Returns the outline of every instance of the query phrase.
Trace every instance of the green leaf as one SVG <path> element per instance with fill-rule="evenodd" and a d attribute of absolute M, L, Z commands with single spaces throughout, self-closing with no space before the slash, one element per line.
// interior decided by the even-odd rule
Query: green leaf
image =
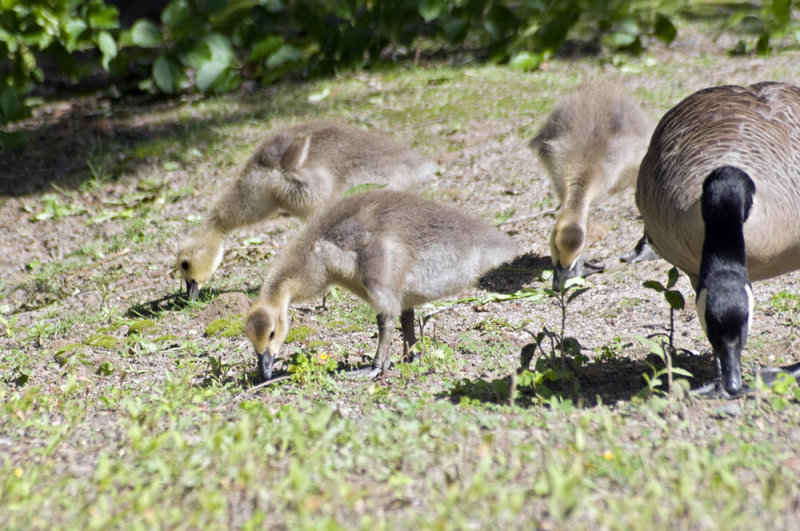
<path fill-rule="evenodd" d="M 772 0 L 770 8 L 772 22 L 778 26 L 776 27 L 782 28 L 790 22 L 791 18 L 791 0 Z"/>
<path fill-rule="evenodd" d="M 527 51 L 523 51 L 515 54 L 512 58 L 509 63 L 511 69 L 529 72 L 538 69 L 544 59 L 543 54 L 534 54 Z"/>
<path fill-rule="evenodd" d="M 539 29 L 538 34 L 538 39 L 542 46 L 546 50 L 556 50 L 564 41 L 568 32 L 578 19 L 581 12 L 572 1 L 566 9 L 559 14 Z"/>
<path fill-rule="evenodd" d="M 639 342 L 644 346 L 648 348 L 651 353 L 655 354 L 663 360 L 665 355 L 664 352 L 664 348 L 661 343 L 646 337 L 637 335 L 632 338 Z"/>
<path fill-rule="evenodd" d="M 564 285 L 564 290 L 569 290 L 570 288 L 577 287 L 582 288 L 588 286 L 588 281 L 583 277 L 578 276 L 567 279 Z"/>
<path fill-rule="evenodd" d="M 163 9 L 161 17 L 163 23 L 173 32 L 177 30 L 188 21 L 191 15 L 191 9 L 188 0 L 173 0 Z"/>
<path fill-rule="evenodd" d="M 685 301 L 683 295 L 679 291 L 669 290 L 664 293 L 665 298 L 671 307 L 676 310 L 682 310 L 685 305 Z"/>
<path fill-rule="evenodd" d="M 303 52 L 291 45 L 285 44 L 280 47 L 277 51 L 272 54 L 266 62 L 266 65 L 268 69 L 272 70 L 285 65 L 298 61 L 303 57 Z"/>
<path fill-rule="evenodd" d="M 666 288 L 670 289 L 675 286 L 680 276 L 680 271 L 675 267 L 673 267 L 667 272 L 668 280 Z"/>
<path fill-rule="evenodd" d="M 579 342 L 576 338 L 572 337 L 568 337 L 564 339 L 562 346 L 564 353 L 573 357 L 578 357 L 581 353 L 581 346 Z"/>
<path fill-rule="evenodd" d="M 677 375 L 682 376 L 689 378 L 693 378 L 693 374 L 689 371 L 680 367 L 677 367 L 673 365 L 671 370 L 672 370 L 673 375 Z"/>
<path fill-rule="evenodd" d="M 285 43 L 283 37 L 279 35 L 271 35 L 261 40 L 253 46 L 248 56 L 248 60 L 253 61 L 258 61 L 266 59 L 282 45 Z"/>
<path fill-rule="evenodd" d="M 211 92 L 215 83 L 225 71 L 228 67 L 228 65 L 214 60 L 209 60 L 201 65 L 198 69 L 195 79 L 195 84 L 199 90 L 205 93 Z"/>
<path fill-rule="evenodd" d="M 108 71 L 108 64 L 117 54 L 117 47 L 114 39 L 108 31 L 101 31 L 98 35 L 96 41 L 98 47 L 103 55 L 102 64 L 104 69 Z"/>
<path fill-rule="evenodd" d="M 446 39 L 453 44 L 461 43 L 466 37 L 470 26 L 468 18 L 448 18 L 443 25 L 443 32 Z"/>
<path fill-rule="evenodd" d="M 210 92 L 221 88 L 233 73 L 229 69 L 234 58 L 233 48 L 228 38 L 219 34 L 210 34 L 203 39 L 192 55 L 191 63 L 196 63 L 197 71 L 195 82 L 196 86 L 203 92 Z M 200 48 L 204 48 L 208 52 L 204 60 Z"/>
<path fill-rule="evenodd" d="M 762 56 L 769 55 L 772 49 L 770 45 L 770 35 L 765 33 L 761 35 L 758 39 L 756 43 L 756 51 L 758 55 Z"/>
<path fill-rule="evenodd" d="M 67 38 L 65 43 L 63 43 L 66 50 L 71 53 L 77 50 L 80 46 L 79 39 L 81 35 L 88 27 L 85 21 L 77 18 L 72 18 L 65 22 L 64 29 Z"/>
<path fill-rule="evenodd" d="M 647 281 L 643 282 L 643 287 L 647 288 L 652 289 L 658 292 L 662 292 L 666 291 L 666 289 L 660 282 L 652 280 Z"/>
<path fill-rule="evenodd" d="M 621 33 L 636 35 L 640 34 L 640 29 L 637 23 L 633 18 L 628 17 L 617 21 L 614 25 L 614 30 Z"/>
<path fill-rule="evenodd" d="M 570 304 L 576 298 L 586 292 L 591 288 L 588 287 L 583 287 L 571 293 L 567 299 L 567 303 Z"/>
<path fill-rule="evenodd" d="M 234 56 L 234 51 L 229 39 L 223 35 L 217 33 L 213 33 L 205 37 L 203 41 L 210 51 L 212 59 L 219 62 L 230 64 Z"/>
<path fill-rule="evenodd" d="M 145 48 L 154 48 L 162 45 L 162 38 L 161 33 L 157 26 L 148 20 L 144 19 L 140 19 L 135 22 L 131 29 L 132 43 L 137 46 Z"/>
<path fill-rule="evenodd" d="M 677 30 L 673 23 L 666 15 L 658 14 L 656 17 L 653 30 L 654 35 L 663 42 L 667 44 L 671 43 L 677 37 Z"/>
<path fill-rule="evenodd" d="M 152 75 L 157 87 L 162 91 L 166 93 L 173 93 L 180 89 L 182 83 L 185 75 L 183 66 L 177 59 L 169 55 L 163 54 L 154 61 Z"/>
<path fill-rule="evenodd" d="M 609 45 L 616 48 L 623 48 L 632 44 L 638 39 L 638 35 L 633 33 L 620 32 L 616 31 L 618 32 L 613 32 L 607 36 L 606 40 Z"/>
<path fill-rule="evenodd" d="M 418 10 L 420 14 L 426 22 L 430 22 L 440 16 L 445 7 L 445 3 L 440 0 L 422 0 L 419 4 Z"/>
<path fill-rule="evenodd" d="M 19 98 L 14 88 L 9 86 L 4 86 L 0 92 L 0 112 L 2 112 L 2 116 L 0 116 L 0 123 L 15 121 L 24 117 L 26 113 L 25 108 L 22 102 Z"/>
<path fill-rule="evenodd" d="M 228 3 L 228 0 L 197 0 L 197 5 L 199 12 L 205 15 L 209 15 L 217 13 L 225 9 Z"/>
<path fill-rule="evenodd" d="M 118 27 L 118 9 L 114 6 L 107 6 L 101 1 L 94 1 L 89 3 L 88 10 L 88 14 L 87 18 L 90 26 L 95 29 L 102 29 L 106 30 L 110 29 L 114 29 Z"/>
<path fill-rule="evenodd" d="M 518 23 L 516 16 L 506 7 L 498 5 L 493 5 L 490 9 L 483 23 L 485 29 L 491 36 L 494 41 L 501 41 L 514 34 Z"/>

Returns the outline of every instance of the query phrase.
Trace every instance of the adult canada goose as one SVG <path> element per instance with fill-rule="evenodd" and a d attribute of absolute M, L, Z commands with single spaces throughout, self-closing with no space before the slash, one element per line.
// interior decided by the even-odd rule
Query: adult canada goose
<path fill-rule="evenodd" d="M 186 283 L 187 294 L 192 301 L 196 298 L 201 286 L 209 279 L 222 260 L 224 237 L 239 227 L 264 220 L 281 208 L 306 220 L 336 199 L 345 191 L 360 184 L 373 183 L 397 189 L 417 184 L 433 175 L 436 164 L 418 153 L 379 134 L 348 125 L 324 122 L 310 122 L 275 130 L 257 148 L 245 165 L 239 177 L 214 205 L 204 223 L 180 244 L 177 259 L 177 268 Z"/>
<path fill-rule="evenodd" d="M 266 380 L 271 377 L 274 360 L 289 330 L 289 306 L 291 302 L 305 300 L 321 294 L 330 284 L 339 284 L 367 302 L 377 311 L 378 348 L 371 368 L 359 372 L 372 377 L 380 375 L 389 363 L 387 352 L 391 343 L 393 323 L 400 316 L 406 355 L 416 340 L 414 334 L 414 306 L 455 294 L 488 271 L 515 257 L 518 252 L 518 245 L 512 238 L 490 227 L 483 221 L 467 215 L 458 207 L 433 201 L 406 192 L 375 190 L 345 198 L 314 219 L 276 259 L 247 315 L 245 332 L 255 348 L 260 373 Z"/>
<path fill-rule="evenodd" d="M 538 154 L 548 172 L 556 195 L 561 203 L 561 209 L 550 239 L 551 258 L 555 268 L 553 287 L 558 290 L 561 283 L 572 276 L 583 276 L 602 271 L 603 267 L 588 262 L 581 255 L 586 243 L 588 214 L 591 205 L 607 196 L 633 186 L 641 159 L 646 150 L 653 124 L 636 102 L 617 85 L 609 82 L 591 82 L 560 98 L 556 103 L 541 131 L 528 145 Z"/>
<path fill-rule="evenodd" d="M 636 198 L 650 241 L 661 256 L 681 269 L 688 275 L 696 291 L 698 317 L 709 339 L 721 373 L 724 394 L 737 395 L 742 391 L 741 353 L 746 341 L 752 315 L 753 299 L 750 281 L 766 279 L 800 268 L 800 88 L 781 83 L 766 82 L 748 86 L 723 86 L 704 89 L 683 100 L 662 118 L 656 129 L 639 171 Z"/>

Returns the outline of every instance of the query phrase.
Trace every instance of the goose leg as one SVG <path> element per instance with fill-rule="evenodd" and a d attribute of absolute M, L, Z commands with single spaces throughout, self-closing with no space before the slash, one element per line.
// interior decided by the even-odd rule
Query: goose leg
<path fill-rule="evenodd" d="M 414 309 L 410 308 L 403 311 L 400 316 L 401 327 L 404 344 L 404 360 L 411 362 L 417 359 L 418 355 L 411 351 L 416 342 L 414 316 Z"/>
<path fill-rule="evenodd" d="M 391 324 L 394 319 L 389 319 L 383 314 L 377 314 L 377 322 L 379 331 L 378 348 L 371 367 L 353 370 L 347 373 L 350 376 L 371 378 L 382 377 L 385 370 L 389 368 L 390 362 L 386 355 L 390 347 L 392 336 Z"/>
<path fill-rule="evenodd" d="M 631 263 L 656 259 L 661 258 L 650 243 L 649 237 L 646 231 L 645 232 L 641 239 L 638 241 L 633 250 L 626 254 L 620 257 L 620 260 L 624 262 Z"/>

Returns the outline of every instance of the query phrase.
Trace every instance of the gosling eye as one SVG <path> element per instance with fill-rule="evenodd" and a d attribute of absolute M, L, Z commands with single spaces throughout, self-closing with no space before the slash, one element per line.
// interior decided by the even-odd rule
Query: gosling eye
<path fill-rule="evenodd" d="M 273 339 L 275 335 L 275 331 L 274 330 L 270 332 L 269 339 L 271 340 Z"/>
<path fill-rule="evenodd" d="M 187 260 L 183 260 L 181 264 L 182 269 L 187 270 L 189 269 L 189 264 Z"/>

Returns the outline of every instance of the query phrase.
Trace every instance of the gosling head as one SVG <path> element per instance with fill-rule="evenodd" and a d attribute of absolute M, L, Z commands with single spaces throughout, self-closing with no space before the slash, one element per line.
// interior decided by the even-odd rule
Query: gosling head
<path fill-rule="evenodd" d="M 197 299 L 200 289 L 208 280 L 220 264 L 223 256 L 223 247 L 220 239 L 206 236 L 202 233 L 196 233 L 185 240 L 180 246 L 177 256 L 176 266 L 186 284 L 187 296 L 192 301 Z"/>
<path fill-rule="evenodd" d="M 262 379 L 269 380 L 272 376 L 274 360 L 288 333 L 289 327 L 288 311 L 275 305 L 256 301 L 250 309 L 246 318 L 245 333 L 253 345 L 256 353 L 259 373 Z"/>
<path fill-rule="evenodd" d="M 585 260 L 581 255 L 585 244 L 586 236 L 584 228 L 577 222 L 563 222 L 559 220 L 552 232 L 550 241 L 551 257 L 554 268 L 552 289 L 559 291 L 563 288 L 567 280 L 574 277 L 584 277 L 595 273 L 602 272 L 604 268 Z"/>

